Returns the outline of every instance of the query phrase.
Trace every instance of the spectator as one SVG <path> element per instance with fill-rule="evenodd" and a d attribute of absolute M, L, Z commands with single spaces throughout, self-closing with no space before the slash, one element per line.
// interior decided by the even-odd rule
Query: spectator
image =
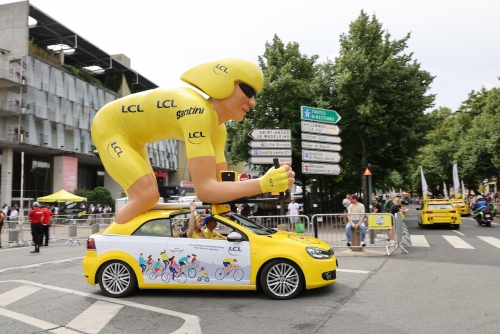
<path fill-rule="evenodd" d="M 401 198 L 395 198 L 392 205 L 390 209 L 390 212 L 393 216 L 399 212 L 402 212 L 403 214 L 408 212 L 408 209 L 402 207 L 402 205 Z M 394 239 L 394 219 L 392 219 L 392 227 L 389 231 L 389 236 L 390 246 L 392 246 L 395 244 Z"/>
<path fill-rule="evenodd" d="M 43 217 L 42 228 L 41 244 L 42 242 L 44 246 L 48 246 L 49 240 L 49 235 L 51 222 L 51 218 L 54 214 L 49 210 L 49 206 L 45 205 L 42 210 L 44 218 Z M 45 243 L 43 243 L 43 238 L 45 237 Z"/>
<path fill-rule="evenodd" d="M 348 220 L 346 214 L 347 216 L 349 205 L 350 207 L 351 202 L 351 198 L 350 194 L 347 194 L 345 199 L 342 202 L 342 204 L 344 208 L 344 214 L 343 219 L 345 223 Z"/>
<path fill-rule="evenodd" d="M 296 203 L 295 198 L 292 197 L 290 200 L 291 201 L 288 205 L 288 213 L 292 229 L 293 232 L 294 228 L 294 227 L 298 220 L 298 217 L 300 213 L 300 207 L 298 203 Z"/>
<path fill-rule="evenodd" d="M 33 210 L 29 211 L 28 218 L 31 223 L 31 229 L 34 245 L 35 243 L 35 250 L 30 253 L 40 253 L 40 247 L 42 243 L 42 224 L 44 217 L 43 213 L 38 202 L 33 202 Z"/>
<path fill-rule="evenodd" d="M 365 208 L 363 204 L 357 201 L 357 194 L 353 194 L 351 197 L 352 204 L 348 207 L 348 212 L 347 219 L 348 217 L 348 222 L 346 226 L 347 246 L 351 247 L 351 227 L 355 229 L 361 228 L 361 234 L 360 238 L 361 246 L 366 246 L 364 239 L 365 239 L 366 227 L 364 223 L 365 213 Z"/>
<path fill-rule="evenodd" d="M 6 218 L 5 213 L 4 215 L 3 211 L 0 211 L 0 248 L 2 248 L 2 231 L 4 224 L 4 222 Z"/>
<path fill-rule="evenodd" d="M 251 207 L 246 203 L 240 205 L 240 215 L 245 216 L 243 217 L 247 217 L 249 216 L 251 211 Z"/>
<path fill-rule="evenodd" d="M 374 198 L 373 201 L 373 205 L 374 205 L 373 209 L 373 213 L 381 213 L 382 211 L 382 207 L 377 198 Z"/>
<path fill-rule="evenodd" d="M 18 221 L 18 218 L 19 214 L 18 210 L 15 205 L 14 208 L 13 206 L 10 213 L 9 220 L 10 222 L 14 222 Z"/>

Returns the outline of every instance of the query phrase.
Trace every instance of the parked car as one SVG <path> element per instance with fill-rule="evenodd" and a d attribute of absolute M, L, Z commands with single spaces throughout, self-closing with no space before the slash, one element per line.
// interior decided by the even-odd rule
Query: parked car
<path fill-rule="evenodd" d="M 83 270 L 86 281 L 92 285 L 98 284 L 105 295 L 112 297 L 124 297 L 138 289 L 233 290 L 255 290 L 260 286 L 269 297 L 275 299 L 288 299 L 296 297 L 304 289 L 318 288 L 334 283 L 336 279 L 337 261 L 332 248 L 325 242 L 310 236 L 270 229 L 257 224 L 252 219 L 233 213 L 224 205 L 212 206 L 213 217 L 218 223 L 220 232 L 227 235 L 227 240 L 205 239 L 194 239 L 179 237 L 180 228 L 190 216 L 190 212 L 177 203 L 167 203 L 157 205 L 147 212 L 124 224 L 113 223 L 102 233 L 93 234 L 87 241 L 86 255 L 83 261 Z"/>

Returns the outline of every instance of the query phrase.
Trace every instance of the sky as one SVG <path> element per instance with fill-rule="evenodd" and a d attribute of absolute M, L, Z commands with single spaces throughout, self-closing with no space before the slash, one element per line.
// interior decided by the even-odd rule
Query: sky
<path fill-rule="evenodd" d="M 500 1 L 496 0 L 417 0 L 373 0 L 369 1 L 353 0 L 344 1 L 328 0 L 254 0 L 248 1 L 232 0 L 142 0 L 87 0 L 83 1 L 67 0 L 31 0 L 30 3 L 109 54 L 124 54 L 131 59 L 131 67 L 160 87 L 169 88 L 185 85 L 179 78 L 184 71 L 200 63 L 220 58 L 237 57 L 257 62 L 258 56 L 264 53 L 266 42 L 271 42 L 275 34 L 285 43 L 294 42 L 299 43 L 301 53 L 310 56 L 318 54 L 320 63 L 336 57 L 339 51 L 339 35 L 349 32 L 349 24 L 357 19 L 362 10 L 376 17 L 393 39 L 400 39 L 411 33 L 405 53 L 413 52 L 413 59 L 421 64 L 421 68 L 436 76 L 429 92 L 436 95 L 435 108 L 443 106 L 456 111 L 471 91 L 486 88 L 500 87 L 500 34 Z M 0 4 L 17 2 L 12 0 L 0 0 Z"/>

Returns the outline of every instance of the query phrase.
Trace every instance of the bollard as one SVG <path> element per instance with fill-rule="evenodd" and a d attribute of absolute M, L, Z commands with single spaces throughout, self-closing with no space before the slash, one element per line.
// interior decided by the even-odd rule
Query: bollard
<path fill-rule="evenodd" d="M 76 237 L 77 233 L 77 227 L 75 222 L 73 220 L 73 223 L 68 226 L 68 230 L 69 236 L 70 238 L 75 237 Z"/>
<path fill-rule="evenodd" d="M 351 245 L 354 246 L 359 246 L 361 245 L 360 238 L 361 232 L 360 228 L 355 229 L 351 227 L 351 236 L 352 240 Z M 361 247 L 353 247 L 352 246 L 351 251 L 356 252 L 363 252 L 363 248 Z"/>

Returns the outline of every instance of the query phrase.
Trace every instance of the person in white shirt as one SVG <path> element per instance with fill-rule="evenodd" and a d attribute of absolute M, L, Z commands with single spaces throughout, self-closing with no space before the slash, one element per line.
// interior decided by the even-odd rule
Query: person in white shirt
<path fill-rule="evenodd" d="M 291 225 L 292 225 L 292 229 L 293 229 L 298 219 L 300 208 L 299 204 L 295 202 L 295 198 L 291 198 L 290 201 L 292 202 L 288 204 L 288 213 Z"/>
<path fill-rule="evenodd" d="M 344 223 L 345 222 L 347 221 L 347 217 L 346 216 L 348 212 L 348 207 L 349 207 L 351 203 L 351 199 L 350 194 L 347 194 L 342 203 L 344 210 L 344 215 L 342 219 Z"/>
<path fill-rule="evenodd" d="M 9 219 L 12 223 L 12 221 L 17 221 L 18 219 L 18 210 L 14 207 L 12 207 L 11 212 L 9 218 Z"/>
<path fill-rule="evenodd" d="M 365 239 L 366 227 L 364 223 L 365 213 L 365 208 L 363 204 L 357 201 L 357 194 L 353 194 L 351 197 L 352 204 L 348 207 L 348 214 L 347 216 L 349 221 L 346 225 L 347 246 L 350 247 L 351 245 L 351 226 L 355 229 L 361 228 L 360 243 L 362 247 L 366 246 L 364 239 Z"/>

